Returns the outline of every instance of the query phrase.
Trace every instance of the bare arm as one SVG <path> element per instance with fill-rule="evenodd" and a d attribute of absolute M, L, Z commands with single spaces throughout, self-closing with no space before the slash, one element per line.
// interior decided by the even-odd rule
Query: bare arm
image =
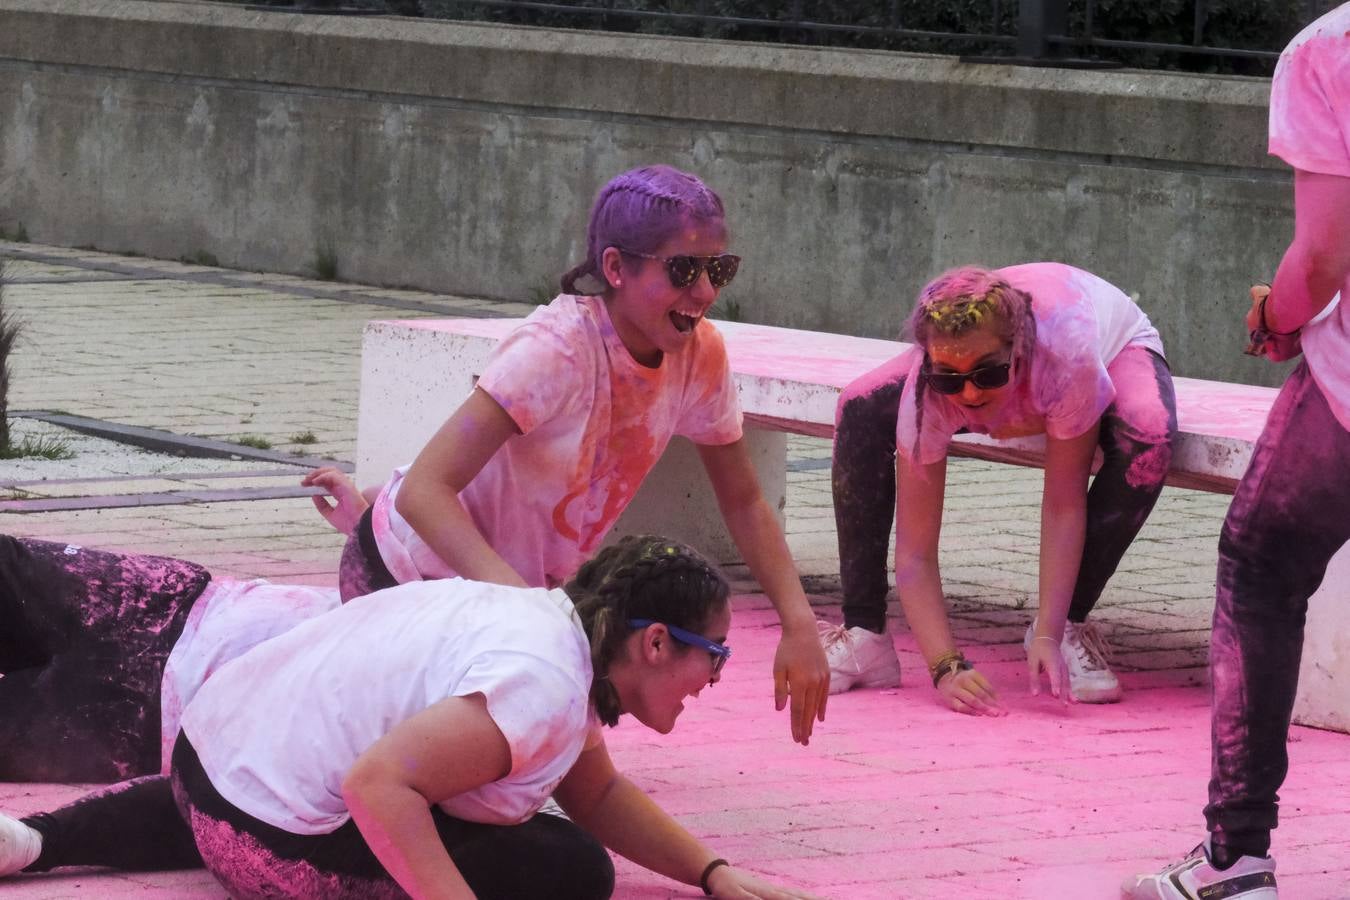
<path fill-rule="evenodd" d="M 940 531 L 945 493 L 946 458 L 927 465 L 914 465 L 902 454 L 897 454 L 896 535 L 895 565 L 897 590 L 906 619 L 927 665 L 931 667 L 944 655 L 958 650 L 951 628 L 939 568 Z M 992 685 L 982 674 L 972 669 L 945 675 L 937 686 L 944 703 L 956 711 L 968 714 L 1005 715 Z"/>
<path fill-rule="evenodd" d="M 650 797 L 615 769 L 604 743 L 584 752 L 555 791 L 555 798 L 572 820 L 612 850 L 646 868 L 686 884 L 697 885 L 705 867 L 718 856 L 667 814 Z M 743 869 L 727 866 L 712 871 L 708 883 L 715 897 L 787 900 L 811 896 L 791 889 L 776 888 Z"/>
<path fill-rule="evenodd" d="M 1100 426 L 1095 424 L 1086 433 L 1070 439 L 1060 440 L 1046 436 L 1045 475 L 1041 514 L 1041 538 L 1039 576 L 1039 605 L 1036 629 L 1028 660 L 1031 693 L 1039 692 L 1039 673 L 1043 668 L 1049 677 L 1052 694 L 1068 702 L 1070 698 L 1064 667 L 1059 651 L 1074 586 L 1080 568 L 1086 528 L 1086 492 Z"/>
<path fill-rule="evenodd" d="M 474 896 L 439 837 L 430 810 L 430 805 L 503 777 L 511 770 L 510 746 L 489 715 L 483 695 L 475 695 L 447 698 L 396 726 L 358 758 L 344 780 L 341 792 L 356 824 L 377 858 L 399 885 L 414 898 L 470 898 Z"/>
<path fill-rule="evenodd" d="M 1267 323 L 1273 331 L 1289 332 L 1300 328 L 1325 308 L 1350 274 L 1350 241 L 1345 240 L 1350 231 L 1350 178 L 1295 170 L 1295 235 L 1278 268 L 1266 309 Z"/>
<path fill-rule="evenodd" d="M 791 696 L 791 726 L 793 739 L 805 745 L 809 742 L 815 720 L 823 721 L 828 698 L 829 670 L 819 639 L 814 616 L 805 595 L 787 544 L 776 518 L 765 499 L 742 439 L 729 445 L 698 445 L 699 454 L 713 487 L 724 522 L 751 571 L 777 610 L 782 626 L 782 635 L 774 663 L 776 709 L 782 710 Z"/>
<path fill-rule="evenodd" d="M 528 586 L 484 538 L 458 496 L 509 438 L 518 432 L 514 422 L 502 407 L 486 393 L 476 389 L 423 448 L 406 475 L 394 501 L 397 510 L 428 546 L 448 565 L 465 578 L 516 586 Z"/>
<path fill-rule="evenodd" d="M 938 555 L 947 463 L 945 459 L 928 465 L 916 465 L 897 453 L 895 574 L 896 587 L 907 622 L 927 663 L 931 665 L 942 654 L 955 649 L 940 576 Z"/>

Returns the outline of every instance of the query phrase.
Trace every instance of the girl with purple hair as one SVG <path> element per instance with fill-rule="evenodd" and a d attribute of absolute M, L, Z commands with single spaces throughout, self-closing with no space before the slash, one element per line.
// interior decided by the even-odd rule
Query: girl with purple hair
<path fill-rule="evenodd" d="M 596 550 L 674 434 L 696 443 L 731 535 L 778 612 L 784 629 L 774 667 L 776 705 L 781 711 L 790 696 L 793 738 L 807 744 L 815 721 L 824 717 L 829 676 L 811 612 L 780 528 L 761 492 L 742 439 L 741 415 L 722 338 L 704 316 L 737 271 L 740 258 L 727 252 L 728 233 L 722 200 L 698 178 L 667 166 L 649 166 L 622 173 L 601 189 L 590 216 L 585 260 L 562 277 L 563 294 L 533 314 L 498 347 L 472 392 L 409 466 L 398 469 L 380 490 L 343 553 L 339 585 L 345 599 L 398 583 L 453 576 L 517 586 L 552 587 L 565 582 Z"/>
<path fill-rule="evenodd" d="M 975 432 L 1002 438 L 1045 434 L 1045 476 L 1041 522 L 1039 610 L 1025 634 L 1030 690 L 1037 694 L 1044 674 L 1054 695 L 1066 701 L 1112 703 L 1122 696 L 1101 635 L 1085 620 L 1161 492 L 1176 432 L 1175 397 L 1160 338 L 1142 310 L 1118 288 L 1085 271 L 1057 263 L 1033 263 L 990 271 L 970 266 L 948 272 L 924 287 L 907 325 L 915 347 L 847 386 L 838 404 L 832 479 L 842 575 L 844 624 L 824 633 L 833 691 L 899 684 L 899 660 L 886 632 L 886 553 L 893 515 L 896 523 L 895 573 L 901 604 L 943 703 L 962 713 L 1000 715 L 1005 712 L 992 685 L 957 649 L 949 623 L 937 561 L 949 444 L 956 433 Z M 1090 489 L 1087 482 L 1098 448 L 1103 460 Z"/>

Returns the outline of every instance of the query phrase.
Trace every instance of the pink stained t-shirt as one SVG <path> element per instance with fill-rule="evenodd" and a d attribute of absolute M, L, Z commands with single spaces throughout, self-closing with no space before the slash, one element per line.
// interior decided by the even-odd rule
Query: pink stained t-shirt
<path fill-rule="evenodd" d="M 509 414 L 521 433 L 509 439 L 461 493 L 460 498 L 489 545 L 531 586 L 556 586 L 566 581 L 596 550 L 675 434 L 705 445 L 731 444 L 742 436 L 742 418 L 722 336 L 706 319 L 698 324 L 690 344 L 678 354 L 667 354 L 656 369 L 638 365 L 617 335 L 601 297 L 563 295 L 535 312 L 498 346 L 477 384 Z M 394 507 L 406 467 L 397 470 L 377 499 L 371 517 L 377 545 L 389 571 L 400 583 L 457 574 L 426 545 Z"/>
<path fill-rule="evenodd" d="M 1014 371 L 1013 393 L 995 421 L 984 423 L 971 422 L 962 406 L 926 390 L 921 426 L 915 398 L 924 353 L 915 347 L 901 399 L 897 424 L 897 450 L 909 459 L 923 465 L 945 459 L 952 436 L 962 429 L 1004 438 L 1044 433 L 1059 440 L 1079 436 L 1094 425 L 1115 398 L 1115 389 L 1106 368 L 1126 346 L 1139 346 L 1163 355 L 1162 340 L 1144 312 L 1123 291 L 1092 273 L 1063 264 L 1042 261 L 994 270 L 1013 286 L 1031 295 L 1036 334 L 1029 377 L 1019 378 Z"/>
<path fill-rule="evenodd" d="M 1269 151 L 1295 168 L 1306 172 L 1350 178 L 1350 5 L 1342 5 L 1315 21 L 1291 41 L 1278 62 L 1272 86 L 1269 127 Z M 1312 375 L 1340 424 L 1350 431 L 1350 307 L 1343 301 L 1350 289 L 1349 278 L 1323 315 L 1303 327 L 1300 341 Z"/>

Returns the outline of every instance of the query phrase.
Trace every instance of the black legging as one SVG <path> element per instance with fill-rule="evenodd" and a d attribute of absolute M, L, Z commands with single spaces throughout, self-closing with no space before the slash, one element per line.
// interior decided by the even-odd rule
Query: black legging
<path fill-rule="evenodd" d="M 172 756 L 172 792 L 184 819 L 190 822 L 206 867 L 236 900 L 323 897 L 328 900 L 406 897 L 378 860 L 351 819 L 330 834 L 299 835 L 271 826 L 239 810 L 220 795 L 204 771 L 191 743 L 181 733 Z M 441 839 L 475 895 L 483 900 L 546 897 L 558 900 L 604 900 L 612 895 L 615 869 L 607 852 L 595 839 L 568 820 L 542 813 L 516 826 L 497 826 L 459 820 L 432 806 L 431 813 Z"/>
<path fill-rule="evenodd" d="M 0 536 L 0 674 L 0 781 L 65 782 L 111 782 L 161 771 L 160 687 L 165 661 L 181 633 L 189 611 L 210 582 L 210 573 L 195 564 L 169 558 L 108 553 L 65 544 Z"/>
<path fill-rule="evenodd" d="M 129 871 L 153 871 L 200 868 L 202 863 L 192 832 L 178 812 L 168 776 L 152 775 L 121 783 L 91 794 L 49 813 L 40 813 L 21 820 L 43 835 L 42 852 L 24 872 L 39 872 L 66 866 L 104 866 Z"/>
<path fill-rule="evenodd" d="M 398 585 L 397 581 L 389 571 L 380 554 L 373 531 L 372 507 L 366 509 L 344 547 L 339 564 L 339 593 L 343 603 L 360 596 Z"/>

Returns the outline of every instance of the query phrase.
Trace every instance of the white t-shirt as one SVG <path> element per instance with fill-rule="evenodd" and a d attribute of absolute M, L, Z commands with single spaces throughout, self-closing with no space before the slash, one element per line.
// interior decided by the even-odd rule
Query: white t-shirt
<path fill-rule="evenodd" d="M 1269 123 L 1269 152 L 1302 171 L 1350 178 L 1350 5 L 1342 5 L 1313 22 L 1292 41 L 1282 54 L 1273 79 Z M 1343 301 L 1350 289 L 1348 278 L 1323 315 L 1306 325 L 1301 332 L 1301 345 L 1312 375 L 1341 425 L 1350 431 L 1350 307 Z"/>
<path fill-rule="evenodd" d="M 920 428 L 915 397 L 924 353 L 918 348 L 911 350 L 911 363 L 900 402 L 897 430 L 897 451 L 923 465 L 945 458 L 952 436 L 962 429 L 1004 438 L 1044 433 L 1059 440 L 1081 435 L 1097 421 L 1115 398 L 1115 389 L 1106 368 L 1126 346 L 1140 346 L 1163 355 L 1162 339 L 1143 311 L 1123 291 L 1092 273 L 1063 264 L 1042 262 L 1019 265 L 995 270 L 1006 282 L 1030 295 L 1036 334 L 1029 377 L 1016 378 L 996 421 L 979 423 L 969 420 L 965 407 L 925 390 L 920 442 L 915 454 L 915 440 Z"/>
<path fill-rule="evenodd" d="M 182 725 L 213 785 L 227 801 L 255 818 L 297 835 L 330 833 L 350 817 L 340 792 L 342 782 L 357 758 L 394 727 L 445 698 L 480 693 L 511 751 L 510 774 L 438 804 L 445 812 L 465 820 L 502 825 L 518 823 L 533 816 L 586 747 L 599 742 L 598 722 L 588 704 L 592 674 L 588 640 L 563 590 L 526 589 L 455 579 L 409 583 L 361 597 L 277 636 L 222 667 L 201 687 L 183 715 Z"/>
<path fill-rule="evenodd" d="M 208 678 L 225 664 L 266 640 L 286 632 L 303 622 L 340 606 L 338 590 L 275 584 L 262 580 L 242 582 L 227 578 L 213 580 L 192 607 L 181 634 L 166 661 L 161 684 L 162 772 L 168 773 L 173 745 L 179 733 L 182 712 Z"/>
<path fill-rule="evenodd" d="M 741 438 L 741 414 L 721 335 L 707 320 L 700 321 L 688 346 L 677 354 L 667 354 L 656 369 L 637 364 L 616 334 L 602 298 L 563 295 L 535 312 L 497 347 L 477 385 L 502 406 L 522 433 L 509 439 L 459 496 L 489 545 L 530 585 L 552 586 L 564 583 L 597 549 L 674 434 L 704 445 L 729 444 Z M 396 471 L 371 510 L 373 531 L 383 562 L 400 583 L 457 574 L 430 549 L 393 507 L 406 467 Z"/>

